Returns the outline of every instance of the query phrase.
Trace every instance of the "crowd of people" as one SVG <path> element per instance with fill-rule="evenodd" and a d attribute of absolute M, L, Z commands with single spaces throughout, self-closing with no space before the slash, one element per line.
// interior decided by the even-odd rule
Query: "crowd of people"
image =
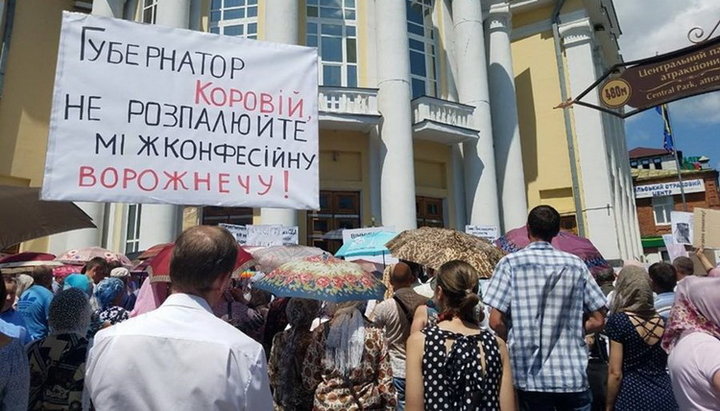
<path fill-rule="evenodd" d="M 685 257 L 645 267 L 629 264 L 616 273 L 610 269 L 593 276 L 580 258 L 556 249 L 550 243 L 559 232 L 560 216 L 552 207 L 538 206 L 528 214 L 529 247 L 501 258 L 483 296 L 477 271 L 465 261 L 449 261 L 434 272 L 407 261 L 388 267 L 390 292 L 385 300 L 332 303 L 298 298 L 275 297 L 231 276 L 238 252 L 235 239 L 222 228 L 201 225 L 184 231 L 175 242 L 170 268 L 170 284 L 146 281 L 133 293 L 129 271 L 98 258 L 88 262 L 79 273 L 55 280 L 49 267 L 35 266 L 31 276 L 3 275 L 0 292 L 0 410 L 96 409 L 101 410 L 462 410 L 720 410 L 720 279 L 713 265 L 706 264 L 709 276 L 693 276 L 693 262 Z"/>

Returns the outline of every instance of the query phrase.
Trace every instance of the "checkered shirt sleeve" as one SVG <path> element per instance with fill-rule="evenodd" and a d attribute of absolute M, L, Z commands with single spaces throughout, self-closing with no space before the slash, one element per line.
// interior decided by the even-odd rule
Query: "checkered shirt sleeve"
<path fill-rule="evenodd" d="M 488 289 L 483 299 L 486 304 L 504 313 L 507 313 L 510 307 L 512 297 L 511 280 L 511 273 L 509 260 L 508 260 L 507 256 L 502 258 L 496 266 L 492 277 L 489 284 Z"/>

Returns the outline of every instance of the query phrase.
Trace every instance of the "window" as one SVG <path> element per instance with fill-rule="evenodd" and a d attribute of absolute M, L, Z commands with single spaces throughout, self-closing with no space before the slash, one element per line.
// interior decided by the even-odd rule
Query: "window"
<path fill-rule="evenodd" d="M 430 227 L 444 227 L 443 199 L 439 198 L 421 197 L 416 197 L 416 204 L 417 226 L 421 227 L 425 226 Z"/>
<path fill-rule="evenodd" d="M 317 47 L 321 62 L 321 69 L 319 73 L 319 81 L 321 85 L 334 86 L 357 87 L 357 41 L 356 8 L 355 0 L 307 0 L 306 12 L 307 16 L 306 33 L 306 46 Z"/>
<path fill-rule="evenodd" d="M 234 36 L 238 36 L 251 39 L 257 39 L 257 31 L 258 33 L 257 21 L 258 9 L 257 0 L 212 0 L 211 3 L 209 31 L 212 33 Z"/>
<path fill-rule="evenodd" d="M 654 158 L 653 161 L 654 169 L 662 169 L 662 162 L 661 158 Z"/>
<path fill-rule="evenodd" d="M 218 225 L 219 223 L 239 225 L 248 225 L 253 224 L 253 209 L 245 207 L 222 207 L 208 206 L 202 208 L 202 218 L 201 220 L 203 225 Z"/>
<path fill-rule="evenodd" d="M 8 0 L 6 1 L 0 1 L 0 94 L 2 93 L 5 73 L 12 33 L 14 18 L 16 0 Z"/>
<path fill-rule="evenodd" d="M 152 24 L 156 24 L 157 12 L 157 6 L 158 0 L 143 0 L 142 13 L 142 22 Z"/>
<path fill-rule="evenodd" d="M 643 159 L 641 162 L 643 170 L 644 169 L 650 169 L 650 163 L 649 159 Z"/>
<path fill-rule="evenodd" d="M 141 204 L 129 204 L 127 210 L 127 224 L 126 229 L 125 254 L 139 251 L 140 230 L 141 216 Z"/>
<path fill-rule="evenodd" d="M 414 98 L 425 95 L 432 96 L 437 96 L 438 92 L 437 71 L 437 57 L 436 32 L 432 23 L 432 0 L 406 0 L 407 20 L 407 27 L 409 42 L 412 93 Z"/>
<path fill-rule="evenodd" d="M 662 196 L 660 197 L 653 197 L 652 202 L 654 217 L 656 225 L 667 225 L 671 224 L 671 213 L 673 210 L 674 202 L 672 196 Z"/>
<path fill-rule="evenodd" d="M 630 166 L 633 168 L 637 168 L 638 166 L 638 162 L 636 160 L 632 160 L 630 163 Z"/>
<path fill-rule="evenodd" d="M 342 239 L 323 239 L 323 235 L 334 230 L 360 228 L 361 224 L 360 217 L 360 192 L 336 191 L 320 191 L 320 210 L 316 211 L 309 211 L 307 215 L 307 237 L 308 245 L 315 246 L 329 251 L 334 253 L 339 249 L 342 244 Z"/>

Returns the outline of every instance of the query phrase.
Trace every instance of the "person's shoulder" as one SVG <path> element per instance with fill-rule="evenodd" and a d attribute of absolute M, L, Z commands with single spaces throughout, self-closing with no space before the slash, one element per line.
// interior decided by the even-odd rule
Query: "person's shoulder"
<path fill-rule="evenodd" d="M 611 327 L 615 327 L 619 326 L 627 321 L 628 321 L 628 317 L 626 313 L 622 312 L 615 312 L 608 315 L 606 321 L 606 326 Z"/>

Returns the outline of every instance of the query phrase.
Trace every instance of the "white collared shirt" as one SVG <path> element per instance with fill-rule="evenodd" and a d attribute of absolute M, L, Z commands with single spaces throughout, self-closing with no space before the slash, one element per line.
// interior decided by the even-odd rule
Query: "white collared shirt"
<path fill-rule="evenodd" d="M 85 388 L 97 410 L 250 410 L 255 411 L 272 410 L 272 401 L 264 352 L 262 346 L 229 324 L 214 316 L 208 303 L 202 298 L 186 294 L 172 294 L 158 309 L 110 327 L 97 333 L 87 361 Z"/>

